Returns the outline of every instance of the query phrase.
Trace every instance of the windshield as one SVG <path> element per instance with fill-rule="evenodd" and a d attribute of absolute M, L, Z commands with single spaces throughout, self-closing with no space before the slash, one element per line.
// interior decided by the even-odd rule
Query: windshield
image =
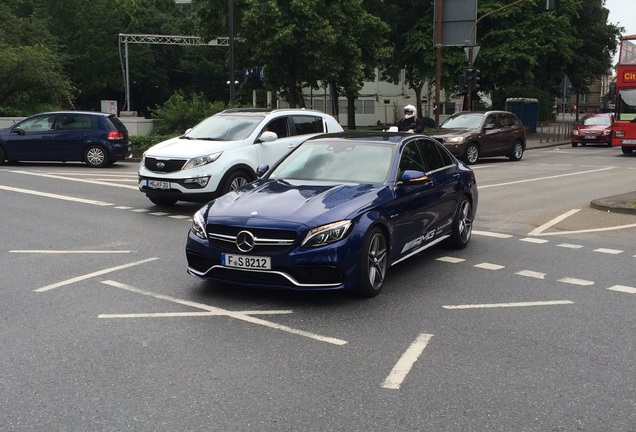
<path fill-rule="evenodd" d="M 317 142 L 308 141 L 301 145 L 298 149 L 287 156 L 272 172 L 269 177 L 273 179 L 291 179 L 347 182 L 362 183 L 384 183 L 388 177 L 393 157 L 394 145 L 354 142 L 325 141 Z"/>
<path fill-rule="evenodd" d="M 636 89 L 621 89 L 618 93 L 618 101 L 616 111 L 616 120 L 624 120 L 631 121 L 636 119 Z"/>
<path fill-rule="evenodd" d="M 600 125 L 603 126 L 610 126 L 611 124 L 611 120 L 609 116 L 595 116 L 593 117 L 586 117 L 582 119 L 582 124 L 588 126 Z"/>
<path fill-rule="evenodd" d="M 445 121 L 440 127 L 442 129 L 475 129 L 479 128 L 482 122 L 484 114 L 475 113 L 473 114 L 464 114 L 456 116 L 452 116 Z"/>
<path fill-rule="evenodd" d="M 263 120 L 264 116 L 217 115 L 216 115 L 215 115 L 204 120 L 195 126 L 192 130 L 185 134 L 185 138 L 194 139 L 228 141 L 232 141 L 243 140 L 250 136 L 255 129 Z"/>

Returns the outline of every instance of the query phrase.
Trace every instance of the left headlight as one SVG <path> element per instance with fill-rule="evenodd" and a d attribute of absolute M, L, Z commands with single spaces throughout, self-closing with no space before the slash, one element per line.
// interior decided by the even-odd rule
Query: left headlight
<path fill-rule="evenodd" d="M 193 215 L 192 224 L 191 230 L 196 236 L 202 239 L 207 239 L 205 215 L 209 206 L 205 205 L 200 209 Z"/>
<path fill-rule="evenodd" d="M 339 241 L 347 235 L 353 223 L 349 220 L 344 220 L 342 221 L 335 222 L 311 229 L 304 241 L 302 242 L 301 246 L 306 247 L 316 247 L 321 246 Z"/>
<path fill-rule="evenodd" d="M 460 143 L 465 140 L 463 136 L 455 136 L 447 139 L 446 142 L 453 143 Z"/>
<path fill-rule="evenodd" d="M 182 169 L 187 169 L 194 168 L 208 164 L 214 162 L 222 155 L 222 151 L 217 153 L 196 157 L 191 159 L 184 165 Z"/>

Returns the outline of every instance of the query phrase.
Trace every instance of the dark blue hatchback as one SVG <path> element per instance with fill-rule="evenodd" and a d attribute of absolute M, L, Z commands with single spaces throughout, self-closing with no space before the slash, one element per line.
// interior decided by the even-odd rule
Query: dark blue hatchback
<path fill-rule="evenodd" d="M 43 113 L 29 117 L 10 127 L 0 131 L 0 163 L 23 161 L 81 161 L 92 167 L 104 167 L 128 157 L 131 151 L 128 132 L 124 124 L 113 114 L 95 112 L 63 111 Z"/>
<path fill-rule="evenodd" d="M 189 273 L 200 278 L 244 285 L 301 290 L 349 289 L 361 296 L 375 296 L 382 289 L 388 268 L 443 241 L 456 248 L 465 248 L 470 240 L 478 201 L 478 192 L 473 171 L 458 160 L 436 140 L 422 135 L 391 133 L 360 134 L 343 133 L 323 135 L 309 139 L 297 147 L 260 179 L 208 203 L 194 215 L 186 246 Z"/>

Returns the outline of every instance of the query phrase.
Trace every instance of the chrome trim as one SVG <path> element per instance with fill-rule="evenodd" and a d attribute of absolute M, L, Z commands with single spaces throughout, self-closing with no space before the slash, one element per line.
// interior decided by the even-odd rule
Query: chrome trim
<path fill-rule="evenodd" d="M 289 246 L 293 244 L 295 240 L 273 239 L 254 237 L 255 242 L 254 246 Z M 208 238 L 210 239 L 222 241 L 231 243 L 235 243 L 237 236 L 227 235 L 212 233 L 208 233 Z"/>
<path fill-rule="evenodd" d="M 244 269 L 219 265 L 214 265 L 204 272 L 197 271 L 190 267 L 188 267 L 188 273 L 199 277 L 203 277 L 212 270 L 217 268 L 221 268 L 227 270 L 231 270 L 249 272 L 264 273 L 280 275 L 286 279 L 290 282 L 295 286 L 300 287 L 336 287 L 342 285 L 342 283 L 320 284 L 304 284 L 297 281 L 292 277 L 286 273 L 278 271 L 264 270 Z"/>

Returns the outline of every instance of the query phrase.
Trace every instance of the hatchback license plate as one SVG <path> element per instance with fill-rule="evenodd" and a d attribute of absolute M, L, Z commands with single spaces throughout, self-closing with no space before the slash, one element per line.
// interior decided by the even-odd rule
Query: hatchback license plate
<path fill-rule="evenodd" d="M 584 139 L 596 139 L 596 136 L 590 135 L 586 136 L 584 136 Z"/>
<path fill-rule="evenodd" d="M 228 267 L 240 268 L 249 269 L 256 269 L 267 270 L 271 269 L 271 257 L 254 256 L 250 256 L 227 254 L 223 253 L 222 256 L 222 265 Z"/>
<path fill-rule="evenodd" d="M 170 189 L 170 182 L 165 181 L 147 180 L 146 182 L 146 186 L 151 189 L 158 189 L 165 190 Z"/>

